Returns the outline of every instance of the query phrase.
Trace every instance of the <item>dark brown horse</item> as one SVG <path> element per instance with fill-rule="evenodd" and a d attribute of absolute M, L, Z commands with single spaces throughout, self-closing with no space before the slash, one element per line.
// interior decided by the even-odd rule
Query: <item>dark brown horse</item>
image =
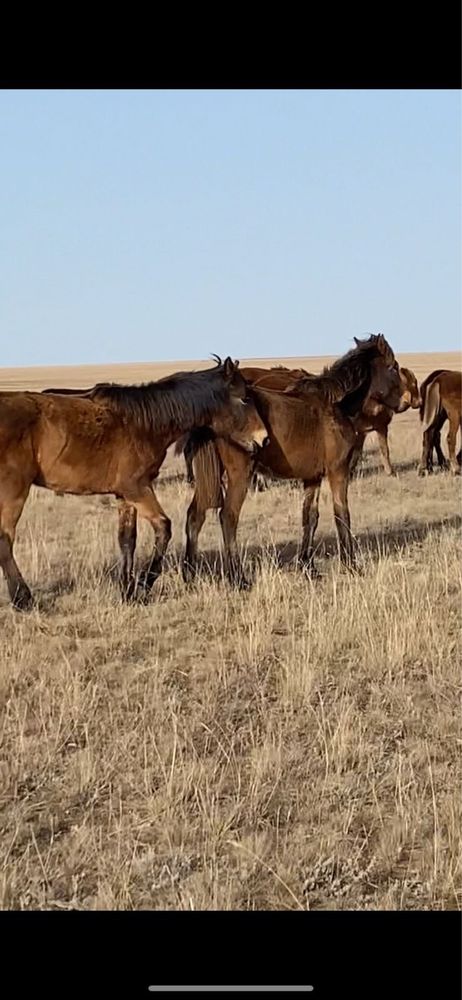
<path fill-rule="evenodd" d="M 357 435 L 357 446 L 353 455 L 350 467 L 350 475 L 354 471 L 362 453 L 366 434 L 374 430 L 377 434 L 384 468 L 387 475 L 392 475 L 393 471 L 390 461 L 388 441 L 388 430 L 394 411 L 369 396 L 365 400 L 360 413 L 352 419 Z M 250 384 L 258 387 L 283 391 L 289 390 L 293 395 L 304 391 L 307 384 L 303 377 L 316 378 L 314 374 L 302 369 L 289 369 L 283 366 L 277 366 L 271 369 L 242 367 L 241 373 Z M 400 368 L 401 398 L 397 413 L 405 412 L 409 407 L 416 408 L 420 407 L 420 395 L 417 380 L 413 372 L 406 368 Z M 193 456 L 192 443 L 187 434 L 184 439 L 178 443 L 178 454 L 184 446 L 189 482 L 193 482 L 192 464 Z M 264 491 L 271 479 L 269 475 L 256 470 L 252 478 L 252 486 L 259 491 Z"/>
<path fill-rule="evenodd" d="M 20 572 L 13 555 L 16 527 L 31 486 L 35 484 L 56 491 L 81 495 L 111 493 L 123 501 L 119 523 L 119 541 L 123 555 L 122 582 L 128 594 L 133 592 L 132 569 L 136 538 L 136 513 L 146 518 L 153 528 L 156 542 L 146 582 L 151 586 L 159 574 L 171 533 L 170 521 L 157 500 L 151 485 L 158 473 L 169 446 L 186 430 L 206 426 L 249 453 L 265 442 L 267 431 L 249 396 L 247 385 L 233 362 L 228 359 L 205 371 L 181 373 L 141 386 L 99 385 L 81 395 L 75 392 L 54 394 L 31 392 L 0 392 L 0 562 L 14 607 L 25 609 L 31 604 L 31 593 Z"/>
<path fill-rule="evenodd" d="M 355 560 L 348 505 L 349 466 L 357 441 L 352 419 L 359 414 L 367 395 L 395 411 L 400 405 L 401 389 L 398 366 L 391 348 L 383 336 L 379 335 L 357 342 L 357 346 L 318 376 L 306 376 L 303 395 L 264 389 L 255 385 L 249 388 L 258 410 L 268 430 L 269 444 L 258 460 L 259 466 L 281 478 L 302 480 L 304 485 L 303 536 L 299 561 L 309 572 L 313 572 L 314 540 L 318 519 L 318 500 L 322 479 L 327 475 L 331 491 L 341 559 L 350 568 L 354 568 Z M 237 549 L 236 534 L 239 516 L 255 463 L 227 441 L 194 433 L 196 492 L 188 510 L 186 529 L 187 541 L 184 574 L 188 580 L 196 568 L 198 538 L 208 507 L 219 507 L 225 550 L 227 572 L 231 581 L 246 585 Z M 226 493 L 222 487 L 223 470 L 227 476 Z"/>
<path fill-rule="evenodd" d="M 404 413 L 409 407 L 420 408 L 420 395 L 417 380 L 413 372 L 406 368 L 400 368 L 401 398 L 399 406 L 395 412 L 370 396 L 366 397 L 360 413 L 352 419 L 357 435 L 357 444 L 350 467 L 351 474 L 354 470 L 362 453 L 366 435 L 373 430 L 377 433 L 384 469 L 387 475 L 392 475 L 393 471 L 390 461 L 388 441 L 388 429 L 394 413 Z M 277 369 L 266 370 L 257 368 L 250 369 L 245 367 L 240 370 L 247 381 L 262 388 L 272 388 L 293 393 L 304 392 L 307 384 L 303 377 L 316 378 L 314 374 L 301 369 L 287 369 L 280 365 Z M 259 479 L 256 486 L 260 491 L 263 487 Z M 254 480 L 261 474 L 255 473 Z"/>
<path fill-rule="evenodd" d="M 399 408 L 395 411 L 373 399 L 366 399 L 361 412 L 353 421 L 357 434 L 357 444 L 349 472 L 353 473 L 362 454 L 365 440 L 368 433 L 375 431 L 377 435 L 385 473 L 390 476 L 394 474 L 390 459 L 388 440 L 388 429 L 395 412 L 399 414 L 407 411 L 410 407 L 416 409 L 420 407 L 421 400 L 417 380 L 413 372 L 409 369 L 400 367 L 399 371 L 401 383 L 401 398 Z"/>
<path fill-rule="evenodd" d="M 441 467 L 448 467 L 441 449 L 440 439 L 441 429 L 446 420 L 450 421 L 447 439 L 450 467 L 453 474 L 460 474 L 461 468 L 461 451 L 457 457 L 455 452 L 457 433 L 462 424 L 462 376 L 460 372 L 445 370 L 436 370 L 429 375 L 421 385 L 421 398 L 420 417 L 423 424 L 423 437 L 422 454 L 419 470 L 419 476 L 433 471 L 432 453 L 434 446 L 437 452 L 438 461 Z"/>
<path fill-rule="evenodd" d="M 388 429 L 395 412 L 375 399 L 366 397 L 360 413 L 352 419 L 357 435 L 357 446 L 353 455 L 349 473 L 353 473 L 361 456 L 366 436 L 371 430 L 377 433 L 384 469 L 387 475 L 394 475 L 390 460 L 388 441 Z M 304 376 L 317 377 L 303 369 L 288 369 L 281 366 L 268 371 L 256 368 L 251 369 L 244 367 L 241 371 L 247 381 L 262 388 L 271 388 L 285 390 L 289 387 L 290 392 L 304 391 Z M 413 372 L 406 368 L 399 368 L 401 384 L 401 398 L 397 413 L 405 412 L 409 407 L 416 408 L 420 407 L 420 395 L 417 380 Z M 259 491 L 265 488 L 265 480 L 261 473 L 255 472 L 252 482 Z"/>
<path fill-rule="evenodd" d="M 268 369 L 257 367 L 244 367 L 239 370 L 247 382 L 252 385 L 259 385 L 260 387 L 284 391 L 289 383 L 295 380 L 310 375 L 304 368 L 289 369 L 281 364 Z M 194 483 L 193 461 L 194 453 L 194 442 L 189 438 L 189 434 L 185 434 L 176 442 L 174 452 L 176 456 L 183 454 L 186 467 L 186 478 L 189 485 Z M 261 490 L 265 488 L 265 478 L 262 473 L 256 472 L 252 478 L 252 484 L 257 489 Z"/>

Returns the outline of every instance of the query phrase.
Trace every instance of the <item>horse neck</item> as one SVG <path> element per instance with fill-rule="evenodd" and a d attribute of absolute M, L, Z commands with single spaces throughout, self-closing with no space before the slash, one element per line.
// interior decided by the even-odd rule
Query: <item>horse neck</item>
<path fill-rule="evenodd" d="M 353 378 L 350 370 L 346 368 L 346 362 L 344 366 L 340 365 L 336 368 L 328 370 L 320 376 L 313 379 L 313 383 L 318 385 L 322 393 L 332 403 L 337 403 L 350 416 L 359 413 L 365 404 L 371 385 L 371 375 L 370 368 L 365 366 L 353 371 Z"/>
<path fill-rule="evenodd" d="M 215 385 L 211 382 L 209 389 L 199 401 L 199 394 L 189 397 L 186 405 L 176 397 L 175 389 L 166 389 L 167 396 L 166 401 L 168 408 L 168 419 L 164 425 L 160 417 L 160 424 L 161 428 L 159 435 L 168 442 L 167 447 L 196 428 L 202 428 L 210 426 L 212 420 L 226 404 L 227 398 L 221 383 Z M 156 418 L 153 418 L 153 430 L 155 431 Z"/>

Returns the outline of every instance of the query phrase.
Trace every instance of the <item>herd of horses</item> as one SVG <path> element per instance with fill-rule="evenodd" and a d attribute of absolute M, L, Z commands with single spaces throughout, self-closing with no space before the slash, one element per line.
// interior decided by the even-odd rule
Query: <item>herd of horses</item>
<path fill-rule="evenodd" d="M 13 555 L 16 528 L 32 484 L 63 494 L 114 494 L 118 500 L 118 538 L 121 555 L 120 581 L 123 597 L 131 600 L 138 592 L 134 566 L 138 515 L 148 520 L 154 532 L 155 544 L 143 582 L 144 592 L 149 591 L 158 577 L 171 535 L 171 523 L 152 487 L 171 444 L 185 455 L 189 479 L 194 482 L 194 494 L 187 513 L 184 576 L 188 581 L 197 571 L 198 539 L 208 508 L 219 508 L 224 544 L 225 569 L 232 584 L 248 587 L 235 539 L 241 508 L 255 475 L 262 474 L 303 482 L 302 539 L 298 562 L 308 575 L 316 575 L 314 558 L 320 486 L 326 476 L 330 487 L 341 562 L 351 570 L 357 569 L 357 552 L 350 525 L 348 486 L 369 432 L 377 431 L 385 471 L 392 475 L 387 436 L 392 416 L 411 407 L 420 409 L 424 438 L 419 474 L 432 472 L 434 448 L 441 467 L 447 464 L 441 448 L 441 428 L 447 419 L 449 463 L 452 473 L 460 473 L 461 455 L 455 453 L 457 432 L 461 424 L 461 373 L 444 370 L 433 371 L 419 387 L 412 371 L 400 367 L 388 342 L 380 333 L 355 342 L 356 346 L 316 376 L 301 369 L 239 367 L 239 362 L 215 357 L 215 367 L 195 372 L 182 372 L 136 387 L 101 382 L 90 389 L 47 389 L 42 392 L 0 392 L 0 561 L 13 607 L 26 611 L 34 602 Z"/>

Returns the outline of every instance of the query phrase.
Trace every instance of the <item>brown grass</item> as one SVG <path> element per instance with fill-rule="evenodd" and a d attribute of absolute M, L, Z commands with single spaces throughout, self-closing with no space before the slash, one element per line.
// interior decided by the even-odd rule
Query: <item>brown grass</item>
<path fill-rule="evenodd" d="M 4 908 L 185 908 L 190 909 L 455 908 L 461 905 L 460 688 L 461 636 L 460 485 L 445 473 L 420 481 L 415 470 L 421 442 L 418 415 L 410 413 L 395 418 L 391 430 L 391 455 L 399 476 L 389 481 L 381 471 L 372 434 L 362 477 L 351 485 L 351 518 L 362 547 L 365 575 L 353 579 L 339 570 L 328 490 L 323 488 L 319 529 L 321 581 L 310 584 L 295 571 L 292 561 L 300 534 L 301 490 L 285 483 L 246 498 L 239 532 L 255 587 L 248 593 L 237 593 L 207 574 L 190 589 L 177 573 L 190 488 L 176 474 L 183 466 L 170 459 L 161 475 L 159 495 L 175 526 L 167 568 L 151 604 L 122 606 L 111 570 L 117 560 L 115 504 L 98 498 L 61 498 L 35 489 L 19 525 L 17 559 L 38 601 L 30 616 L 9 609 L 3 582 L 0 591 L 0 692 L 2 748 L 0 759 L 0 905 Z M 200 542 L 210 564 L 219 564 L 219 530 L 216 516 L 210 514 Z M 456 360 L 436 356 L 399 359 L 422 376 L 440 365 L 457 366 Z M 149 555 L 150 534 L 142 527 L 139 561 Z M 150 378 L 151 374 L 105 372 L 101 377 Z M 52 384 L 56 377 L 50 369 L 41 384 Z"/>

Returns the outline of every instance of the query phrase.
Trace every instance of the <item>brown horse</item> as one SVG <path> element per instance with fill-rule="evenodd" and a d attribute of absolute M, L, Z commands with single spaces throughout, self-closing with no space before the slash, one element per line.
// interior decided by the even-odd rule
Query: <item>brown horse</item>
<path fill-rule="evenodd" d="M 190 373 L 182 372 L 143 386 L 99 385 L 79 396 L 76 392 L 53 394 L 33 392 L 0 392 L 0 562 L 14 607 L 25 609 L 32 603 L 31 593 L 20 572 L 13 555 L 16 527 L 31 486 L 35 484 L 56 491 L 80 495 L 112 493 L 124 501 L 119 519 L 119 541 L 123 556 L 122 582 L 129 597 L 133 592 L 132 568 L 136 537 L 136 513 L 145 517 L 153 527 L 156 542 L 146 582 L 151 587 L 159 573 L 171 533 L 170 521 L 157 500 L 152 486 L 171 443 L 188 429 L 206 426 L 251 454 L 266 441 L 267 431 L 249 396 L 247 385 L 233 362 L 229 358 L 222 364 L 218 358 L 216 368 Z"/>
<path fill-rule="evenodd" d="M 401 398 L 399 406 L 395 412 L 375 399 L 366 397 L 360 413 L 351 419 L 358 435 L 357 444 L 350 467 L 350 474 L 354 471 L 361 455 L 367 433 L 375 431 L 378 437 L 384 469 L 387 475 L 393 475 L 388 446 L 388 428 L 394 413 L 404 413 L 409 407 L 418 408 L 421 402 L 418 384 L 414 373 L 406 368 L 400 368 Z M 317 377 L 303 369 L 289 369 L 279 366 L 272 370 L 242 368 L 241 372 L 247 381 L 262 388 L 277 389 L 294 393 L 303 392 L 308 384 L 303 377 L 313 378 Z M 256 487 L 261 491 L 263 487 L 259 479 Z M 254 480 L 260 474 L 255 472 Z"/>
<path fill-rule="evenodd" d="M 421 385 L 421 392 L 422 402 L 420 410 L 420 417 L 423 424 L 423 436 L 422 455 L 418 473 L 422 475 L 433 472 L 432 453 L 435 446 L 439 463 L 443 467 L 447 467 L 440 443 L 440 433 L 443 425 L 447 419 L 450 423 L 447 438 L 450 468 L 453 474 L 460 474 L 461 468 L 460 458 L 462 450 L 457 457 L 455 452 L 457 433 L 462 424 L 462 376 L 460 372 L 445 370 L 437 370 L 427 377 Z"/>
<path fill-rule="evenodd" d="M 359 414 L 367 395 L 395 410 L 400 406 L 401 390 L 398 366 L 391 348 L 382 335 L 372 336 L 365 341 L 357 341 L 357 346 L 318 376 L 306 376 L 303 395 L 266 389 L 253 385 L 250 390 L 258 410 L 268 430 L 269 444 L 258 460 L 258 465 L 282 478 L 302 480 L 304 485 L 303 536 L 299 561 L 309 572 L 313 573 L 314 538 L 318 520 L 318 501 L 322 479 L 327 475 L 331 491 L 341 559 L 348 567 L 354 568 L 355 560 L 348 505 L 349 466 L 356 443 L 356 435 L 351 418 Z M 193 499 L 188 510 L 186 528 L 187 541 L 184 574 L 188 580 L 196 569 L 198 537 L 209 507 L 219 507 L 224 541 L 227 573 L 231 581 L 246 586 L 237 549 L 236 534 L 240 511 L 248 488 L 254 464 L 245 454 L 218 437 L 214 441 L 200 433 L 194 434 L 196 487 Z M 226 494 L 222 488 L 222 471 L 228 476 Z"/>
<path fill-rule="evenodd" d="M 416 409 L 420 407 L 421 400 L 417 380 L 413 372 L 406 368 L 400 368 L 399 372 L 401 383 L 401 400 L 398 408 L 395 412 L 383 404 L 371 399 L 366 400 L 361 412 L 353 421 L 358 437 L 358 441 L 350 468 L 350 474 L 353 473 L 362 454 L 365 438 L 370 431 L 376 431 L 382 458 L 382 462 L 385 473 L 391 477 L 394 473 L 390 460 L 388 440 L 388 431 L 394 412 L 402 413 L 411 408 Z"/>
<path fill-rule="evenodd" d="M 388 428 L 393 416 L 394 411 L 369 396 L 365 400 L 360 413 L 352 419 L 357 435 L 357 446 L 353 455 L 350 467 L 350 475 L 354 471 L 361 455 L 367 433 L 374 430 L 377 434 L 384 468 L 387 475 L 394 475 L 390 460 L 388 442 Z M 288 391 L 294 394 L 305 391 L 307 383 L 303 377 L 315 378 L 314 374 L 302 369 L 289 369 L 281 366 L 270 369 L 242 367 L 241 372 L 246 380 L 252 385 L 264 388 Z M 400 368 L 401 398 L 397 413 L 405 412 L 409 407 L 416 408 L 420 407 L 420 395 L 417 380 L 413 372 L 406 368 Z M 259 491 L 264 491 L 271 477 L 256 470 L 252 478 L 252 485 Z M 186 435 L 185 454 L 189 477 L 188 481 L 192 482 L 192 449 Z"/>
<path fill-rule="evenodd" d="M 439 421 L 435 423 L 432 436 L 432 443 L 429 450 L 427 465 L 425 472 L 433 473 L 433 449 L 435 449 L 439 467 L 446 470 L 449 466 L 447 461 L 441 448 L 441 428 L 446 419 L 446 414 L 441 411 Z M 421 383 L 420 388 L 421 401 L 420 408 L 420 420 L 423 421 L 426 391 L 428 385 L 437 375 L 441 375 L 445 370 L 435 370 Z"/>
<path fill-rule="evenodd" d="M 388 428 L 393 416 L 394 411 L 374 399 L 366 397 L 360 414 L 352 419 L 357 435 L 357 446 L 353 455 L 350 467 L 350 474 L 353 473 L 361 456 L 366 436 L 370 431 L 376 431 L 382 456 L 383 467 L 387 475 L 394 475 L 390 460 L 388 441 Z M 296 392 L 307 384 L 303 376 L 316 377 L 302 369 L 288 369 L 278 365 L 278 368 L 267 371 L 258 368 L 250 369 L 244 367 L 241 371 L 247 381 L 262 388 L 272 388 L 284 391 Z M 405 412 L 409 407 L 416 408 L 420 407 L 420 395 L 417 380 L 413 372 L 406 368 L 399 368 L 401 384 L 401 401 L 396 413 Z M 267 483 L 261 473 L 255 472 L 252 482 L 257 490 L 262 491 Z"/>
<path fill-rule="evenodd" d="M 256 385 L 266 388 L 284 391 L 289 383 L 295 380 L 310 375 L 304 368 L 290 369 L 282 365 L 278 365 L 268 369 L 257 367 L 244 367 L 240 369 L 242 375 L 249 384 Z M 183 453 L 186 467 L 186 479 L 189 484 L 194 484 L 193 458 L 194 454 L 194 442 L 189 438 L 189 434 L 185 434 L 176 442 L 174 452 L 177 457 Z M 252 478 L 252 485 L 260 491 L 265 488 L 265 478 L 262 473 L 256 472 Z"/>

